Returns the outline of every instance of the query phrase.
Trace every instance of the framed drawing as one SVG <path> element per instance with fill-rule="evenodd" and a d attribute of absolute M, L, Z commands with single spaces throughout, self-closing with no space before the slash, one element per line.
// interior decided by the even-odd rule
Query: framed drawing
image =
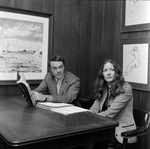
<path fill-rule="evenodd" d="M 126 81 L 131 83 L 132 87 L 136 89 L 145 90 L 150 90 L 150 64 L 149 57 L 150 53 L 149 51 L 150 39 L 135 39 L 133 40 L 122 40 L 123 58 L 123 75 Z"/>
<path fill-rule="evenodd" d="M 136 0 L 123 0 L 122 17 L 122 30 L 123 32 L 127 32 L 143 30 L 150 30 L 150 1 Z"/>
<path fill-rule="evenodd" d="M 48 67 L 47 63 L 49 55 L 51 55 L 52 49 L 53 22 L 53 16 L 50 14 L 35 12 L 30 11 L 4 7 L 0 7 L 0 84 L 9 84 L 16 81 L 17 77 L 17 72 L 23 72 L 27 80 L 35 82 L 39 80 L 39 81 L 43 79 L 46 73 L 47 73 Z"/>

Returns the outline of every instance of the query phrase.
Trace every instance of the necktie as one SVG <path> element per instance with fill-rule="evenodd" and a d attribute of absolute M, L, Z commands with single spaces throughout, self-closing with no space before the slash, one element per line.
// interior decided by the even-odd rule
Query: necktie
<path fill-rule="evenodd" d="M 61 81 L 59 79 L 57 82 L 57 93 L 59 96 L 60 85 L 61 87 Z"/>

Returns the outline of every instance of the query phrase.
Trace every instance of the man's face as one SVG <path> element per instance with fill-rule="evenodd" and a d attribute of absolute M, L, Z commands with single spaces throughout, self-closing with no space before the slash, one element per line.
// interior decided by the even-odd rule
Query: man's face
<path fill-rule="evenodd" d="M 55 61 L 51 61 L 50 63 L 51 71 L 54 77 L 58 79 L 61 79 L 62 78 L 64 74 L 65 68 L 62 61 L 57 62 Z"/>

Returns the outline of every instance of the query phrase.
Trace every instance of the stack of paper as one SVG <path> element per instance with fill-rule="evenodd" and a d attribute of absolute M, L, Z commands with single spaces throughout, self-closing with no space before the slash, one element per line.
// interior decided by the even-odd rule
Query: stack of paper
<path fill-rule="evenodd" d="M 53 108 L 50 110 L 52 111 L 60 113 L 66 115 L 76 113 L 90 111 L 87 109 L 82 108 L 75 106 L 67 106 L 67 107 Z"/>
<path fill-rule="evenodd" d="M 53 111 L 54 112 L 60 113 L 66 115 L 76 113 L 82 112 L 89 111 L 89 110 L 75 106 L 71 104 L 63 103 L 58 103 L 44 102 L 37 102 L 36 106 L 40 108 L 41 108 Z"/>
<path fill-rule="evenodd" d="M 51 110 L 53 108 L 59 108 L 63 107 L 74 106 L 72 104 L 62 103 L 58 103 L 44 102 L 37 102 L 36 106 L 44 109 Z"/>

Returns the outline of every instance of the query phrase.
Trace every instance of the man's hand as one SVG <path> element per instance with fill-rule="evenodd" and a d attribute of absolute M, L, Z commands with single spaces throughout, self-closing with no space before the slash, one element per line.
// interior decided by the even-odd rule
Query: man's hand
<path fill-rule="evenodd" d="M 46 95 L 44 95 L 40 93 L 33 91 L 32 92 L 32 98 L 35 102 L 40 101 L 45 101 Z"/>

